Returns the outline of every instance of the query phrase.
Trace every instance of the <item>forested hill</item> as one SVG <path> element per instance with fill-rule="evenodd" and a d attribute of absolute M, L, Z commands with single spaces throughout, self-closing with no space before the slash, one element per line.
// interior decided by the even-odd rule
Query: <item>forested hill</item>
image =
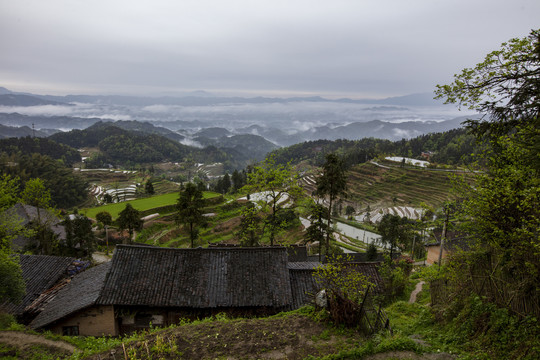
<path fill-rule="evenodd" d="M 7 174 L 20 179 L 21 183 L 21 188 L 24 188 L 26 182 L 31 179 L 38 178 L 42 179 L 48 189 L 50 189 L 53 205 L 62 208 L 70 208 L 79 204 L 87 198 L 87 191 L 88 183 L 79 174 L 75 172 L 69 167 L 65 166 L 60 162 L 47 156 L 36 153 L 29 154 L 0 152 L 0 169 L 3 174 Z"/>
<path fill-rule="evenodd" d="M 148 134 L 136 131 L 131 131 L 120 128 L 113 123 L 103 122 L 99 122 L 84 130 L 73 130 L 68 132 L 55 134 L 50 137 L 52 140 L 75 147 L 99 148 L 104 160 L 114 163 L 130 164 L 156 162 L 165 160 L 176 161 L 181 161 L 194 150 L 192 148 L 181 144 L 175 141 L 156 134 Z"/>
<path fill-rule="evenodd" d="M 111 123 L 100 121 L 83 130 L 75 129 L 67 132 L 63 132 L 54 134 L 49 137 L 51 140 L 77 148 L 86 147 L 97 147 L 100 141 L 109 136 L 117 136 L 129 134 L 129 131 L 122 129 L 119 127 L 115 126 Z"/>
<path fill-rule="evenodd" d="M 45 155 L 57 160 L 62 160 L 63 164 L 67 166 L 72 166 L 73 164 L 81 161 L 80 153 L 69 145 L 61 144 L 47 138 L 32 137 L 28 136 L 27 137 L 3 139 L 0 140 L 0 153 L 4 152 L 10 155 L 15 154 L 26 155 L 30 155 L 34 153 Z"/>
<path fill-rule="evenodd" d="M 473 136 L 464 128 L 443 132 L 423 135 L 407 140 L 393 141 L 371 138 L 366 138 L 358 140 L 322 140 L 310 141 L 275 150 L 270 154 L 274 156 L 276 162 L 282 164 L 288 163 L 297 164 L 302 161 L 306 161 L 313 165 L 320 166 L 324 161 L 325 154 L 335 152 L 341 155 L 347 165 L 351 165 L 364 162 L 382 154 L 417 158 L 421 156 L 422 152 L 432 152 L 431 162 L 455 165 L 469 164 L 474 161 L 474 154 L 481 150 L 481 146 L 476 144 Z"/>
<path fill-rule="evenodd" d="M 265 155 L 277 146 L 259 136 L 251 135 L 239 135 L 228 138 L 202 142 L 207 145 L 204 149 L 183 145 L 177 141 L 181 135 L 159 134 L 160 129 L 149 124 L 137 122 L 98 122 L 84 130 L 73 130 L 68 132 L 55 134 L 49 137 L 53 140 L 77 148 L 98 148 L 101 153 L 87 160 L 87 167 L 102 167 L 109 163 L 114 165 L 131 166 L 139 164 L 166 161 L 181 162 L 189 158 L 194 161 L 203 163 L 222 162 L 227 170 L 242 169 L 251 161 L 256 161 L 264 159 Z M 129 131 L 125 128 L 135 129 Z"/>

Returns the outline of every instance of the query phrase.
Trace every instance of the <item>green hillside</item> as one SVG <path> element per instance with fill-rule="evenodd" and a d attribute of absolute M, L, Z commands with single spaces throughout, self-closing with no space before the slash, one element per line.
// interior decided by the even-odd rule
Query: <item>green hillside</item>
<path fill-rule="evenodd" d="M 166 206 L 173 205 L 177 202 L 179 195 L 178 191 L 173 193 L 165 194 L 146 198 L 112 204 L 108 204 L 103 206 L 85 209 L 80 212 L 91 218 L 95 218 L 96 214 L 103 211 L 109 212 L 114 220 L 125 207 L 128 202 L 136 209 L 140 211 L 144 211 L 152 209 L 155 209 Z M 219 196 L 219 194 L 211 192 L 204 192 L 203 197 L 208 198 Z"/>

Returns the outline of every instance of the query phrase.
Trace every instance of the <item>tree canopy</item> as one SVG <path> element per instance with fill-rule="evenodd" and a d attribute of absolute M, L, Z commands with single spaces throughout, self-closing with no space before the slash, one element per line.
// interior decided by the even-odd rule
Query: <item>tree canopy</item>
<path fill-rule="evenodd" d="M 337 199 L 338 197 L 346 195 L 347 185 L 347 176 L 343 160 L 335 154 L 331 153 L 326 155 L 326 160 L 322 168 L 323 174 L 317 178 L 316 183 L 317 188 L 315 192 L 317 196 L 328 198 L 326 242 L 326 251 L 328 255 L 330 247 L 330 241 L 331 231 L 327 230 L 331 228 L 331 214 L 333 201 Z"/>
<path fill-rule="evenodd" d="M 467 122 L 479 139 L 485 139 L 490 146 L 483 156 L 487 166 L 484 171 L 475 173 L 474 185 L 464 180 L 458 183 L 457 189 L 462 200 L 458 213 L 462 229 L 471 236 L 469 251 L 455 256 L 450 263 L 451 273 L 454 279 L 456 299 L 463 294 L 474 292 L 489 296 L 491 300 L 522 314 L 523 310 L 519 307 L 522 301 L 536 303 L 536 310 L 540 301 L 540 198 L 540 129 L 538 117 L 540 109 L 540 30 L 533 30 L 527 38 L 514 39 L 502 44 L 501 49 L 488 54 L 483 62 L 455 76 L 454 84 L 437 86 L 437 96 L 486 114 L 482 120 Z"/>
<path fill-rule="evenodd" d="M 132 207 L 132 205 L 128 203 L 125 207 L 119 214 L 119 216 L 117 220 L 119 228 L 122 230 L 128 229 L 129 233 L 129 242 L 133 241 L 132 240 L 133 234 L 134 231 L 142 229 L 143 223 L 141 216 L 139 211 Z"/>
<path fill-rule="evenodd" d="M 182 224 L 188 227 L 191 245 L 192 249 L 195 245 L 195 242 L 198 237 L 198 226 L 204 222 L 203 211 L 204 203 L 202 190 L 199 187 L 192 183 L 188 183 L 180 194 L 177 203 L 177 210 L 176 219 L 177 223 Z"/>
<path fill-rule="evenodd" d="M 454 76 L 454 83 L 447 85 L 437 85 L 436 97 L 445 99 L 447 103 L 453 103 L 476 110 L 486 115 L 482 121 L 471 121 L 467 123 L 480 134 L 488 132 L 500 135 L 506 133 L 519 124 L 530 123 L 538 127 L 538 119 L 540 108 L 540 29 L 532 30 L 528 37 L 520 38 L 514 38 L 502 44 L 501 49 L 493 51 L 486 56 L 483 62 L 478 64 L 473 68 L 465 68 L 461 73 Z"/>
<path fill-rule="evenodd" d="M 265 220 L 265 227 L 268 226 L 268 232 L 270 243 L 273 246 L 277 234 L 282 225 L 280 221 L 280 214 L 288 203 L 290 207 L 294 206 L 296 200 L 303 196 L 303 192 L 298 183 L 298 174 L 293 170 L 291 165 L 276 164 L 273 157 L 269 157 L 259 165 L 254 167 L 252 172 L 248 173 L 248 183 L 243 189 L 249 193 L 258 193 L 258 198 L 256 201 L 261 210 L 267 213 Z"/>
<path fill-rule="evenodd" d="M 19 302 L 25 294 L 25 286 L 20 265 L 17 259 L 12 256 L 12 239 L 26 231 L 17 217 L 6 210 L 17 203 L 19 200 L 19 182 L 18 178 L 13 178 L 8 175 L 4 174 L 0 176 L 0 303 L 6 301 Z"/>

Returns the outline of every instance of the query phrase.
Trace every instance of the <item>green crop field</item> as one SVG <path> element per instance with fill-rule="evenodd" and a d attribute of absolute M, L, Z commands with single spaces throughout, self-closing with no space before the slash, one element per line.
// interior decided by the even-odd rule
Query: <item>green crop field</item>
<path fill-rule="evenodd" d="M 95 218 L 95 215 L 100 212 L 105 211 L 110 213 L 113 219 L 117 218 L 119 213 L 124 209 L 127 203 L 131 204 L 136 210 L 143 211 L 151 209 L 175 204 L 178 199 L 179 195 L 178 191 L 173 193 L 170 193 L 146 198 L 133 200 L 119 203 L 109 204 L 98 207 L 84 209 L 80 212 L 91 218 Z M 219 194 L 212 192 L 203 192 L 203 198 L 212 198 L 220 195 Z"/>

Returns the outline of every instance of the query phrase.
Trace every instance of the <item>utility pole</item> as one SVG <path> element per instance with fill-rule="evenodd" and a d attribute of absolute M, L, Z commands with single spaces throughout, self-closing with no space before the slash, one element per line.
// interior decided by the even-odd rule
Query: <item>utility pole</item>
<path fill-rule="evenodd" d="M 438 266 L 439 266 L 438 270 L 440 271 L 441 264 L 442 258 L 442 254 L 444 247 L 445 239 L 446 241 L 447 226 L 449 218 L 450 209 L 448 205 L 446 205 L 445 208 L 445 220 L 443 225 L 443 229 L 441 239 L 439 256 L 438 261 Z"/>

